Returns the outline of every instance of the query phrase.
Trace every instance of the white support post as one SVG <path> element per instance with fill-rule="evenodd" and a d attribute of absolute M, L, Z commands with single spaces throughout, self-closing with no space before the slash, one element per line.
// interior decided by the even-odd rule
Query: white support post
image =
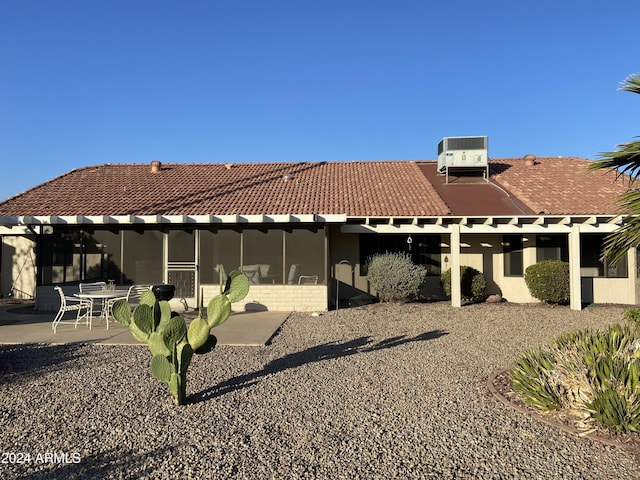
<path fill-rule="evenodd" d="M 570 279 L 570 310 L 582 310 L 581 280 L 580 269 L 580 224 L 572 224 L 569 236 L 569 261 L 570 269 L 569 273 Z"/>
<path fill-rule="evenodd" d="M 456 224 L 451 224 L 450 244 L 451 266 L 451 303 L 453 307 L 461 307 L 462 305 L 461 283 L 460 268 L 460 225 Z"/>

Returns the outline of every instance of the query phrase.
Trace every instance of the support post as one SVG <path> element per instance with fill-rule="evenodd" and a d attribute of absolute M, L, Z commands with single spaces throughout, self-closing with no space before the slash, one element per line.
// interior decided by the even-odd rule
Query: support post
<path fill-rule="evenodd" d="M 451 224 L 450 244 L 451 266 L 451 303 L 453 307 L 461 307 L 462 305 L 461 283 L 460 268 L 460 225 L 456 224 Z"/>
<path fill-rule="evenodd" d="M 569 257 L 570 297 L 570 310 L 582 310 L 582 304 L 581 280 L 580 269 L 580 224 L 573 224 L 569 233 Z"/>

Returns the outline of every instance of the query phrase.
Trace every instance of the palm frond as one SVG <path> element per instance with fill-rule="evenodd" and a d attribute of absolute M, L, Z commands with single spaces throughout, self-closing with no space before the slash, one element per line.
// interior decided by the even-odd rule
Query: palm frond
<path fill-rule="evenodd" d="M 627 77 L 620 88 L 621 90 L 626 91 L 633 93 L 640 93 L 640 74 L 634 74 Z"/>
<path fill-rule="evenodd" d="M 615 170 L 618 178 L 623 175 L 629 175 L 631 185 L 640 175 L 640 141 L 633 141 L 618 145 L 618 150 L 611 152 L 605 152 L 600 154 L 601 159 L 590 163 L 587 168 L 591 171 L 603 169 Z"/>
<path fill-rule="evenodd" d="M 608 234 L 605 238 L 603 248 L 602 257 L 611 263 L 617 263 L 625 258 L 627 251 L 631 248 L 640 245 L 640 217 L 627 217 L 620 228 Z"/>

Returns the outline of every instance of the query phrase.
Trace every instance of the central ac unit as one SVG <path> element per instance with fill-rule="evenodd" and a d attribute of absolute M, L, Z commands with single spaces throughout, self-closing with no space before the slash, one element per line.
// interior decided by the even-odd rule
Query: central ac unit
<path fill-rule="evenodd" d="M 484 168 L 488 167 L 488 136 L 474 137 L 468 137 L 446 137 L 442 139 L 438 145 L 438 171 L 442 173 L 445 169 L 452 168 L 467 168 L 471 167 Z"/>

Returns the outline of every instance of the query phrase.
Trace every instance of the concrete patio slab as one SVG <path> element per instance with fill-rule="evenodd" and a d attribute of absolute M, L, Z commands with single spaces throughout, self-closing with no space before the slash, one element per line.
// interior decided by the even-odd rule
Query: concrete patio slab
<path fill-rule="evenodd" d="M 131 334 L 128 328 L 115 321 L 110 322 L 108 331 L 105 324 L 94 321 L 91 331 L 84 325 L 60 324 L 57 329 L 57 334 L 53 332 L 51 323 L 55 314 L 35 312 L 27 305 L 1 305 L 0 310 L 0 344 L 42 343 L 53 344 L 85 343 L 108 344 L 121 344 L 125 345 L 140 344 Z M 213 328 L 212 333 L 218 338 L 218 345 L 251 346 L 262 346 L 267 344 L 286 320 L 290 312 L 259 311 L 261 312 L 234 312 L 225 323 Z M 189 312 L 183 315 L 188 322 L 195 317 L 195 312 Z M 74 319 L 72 311 L 66 319 Z"/>

